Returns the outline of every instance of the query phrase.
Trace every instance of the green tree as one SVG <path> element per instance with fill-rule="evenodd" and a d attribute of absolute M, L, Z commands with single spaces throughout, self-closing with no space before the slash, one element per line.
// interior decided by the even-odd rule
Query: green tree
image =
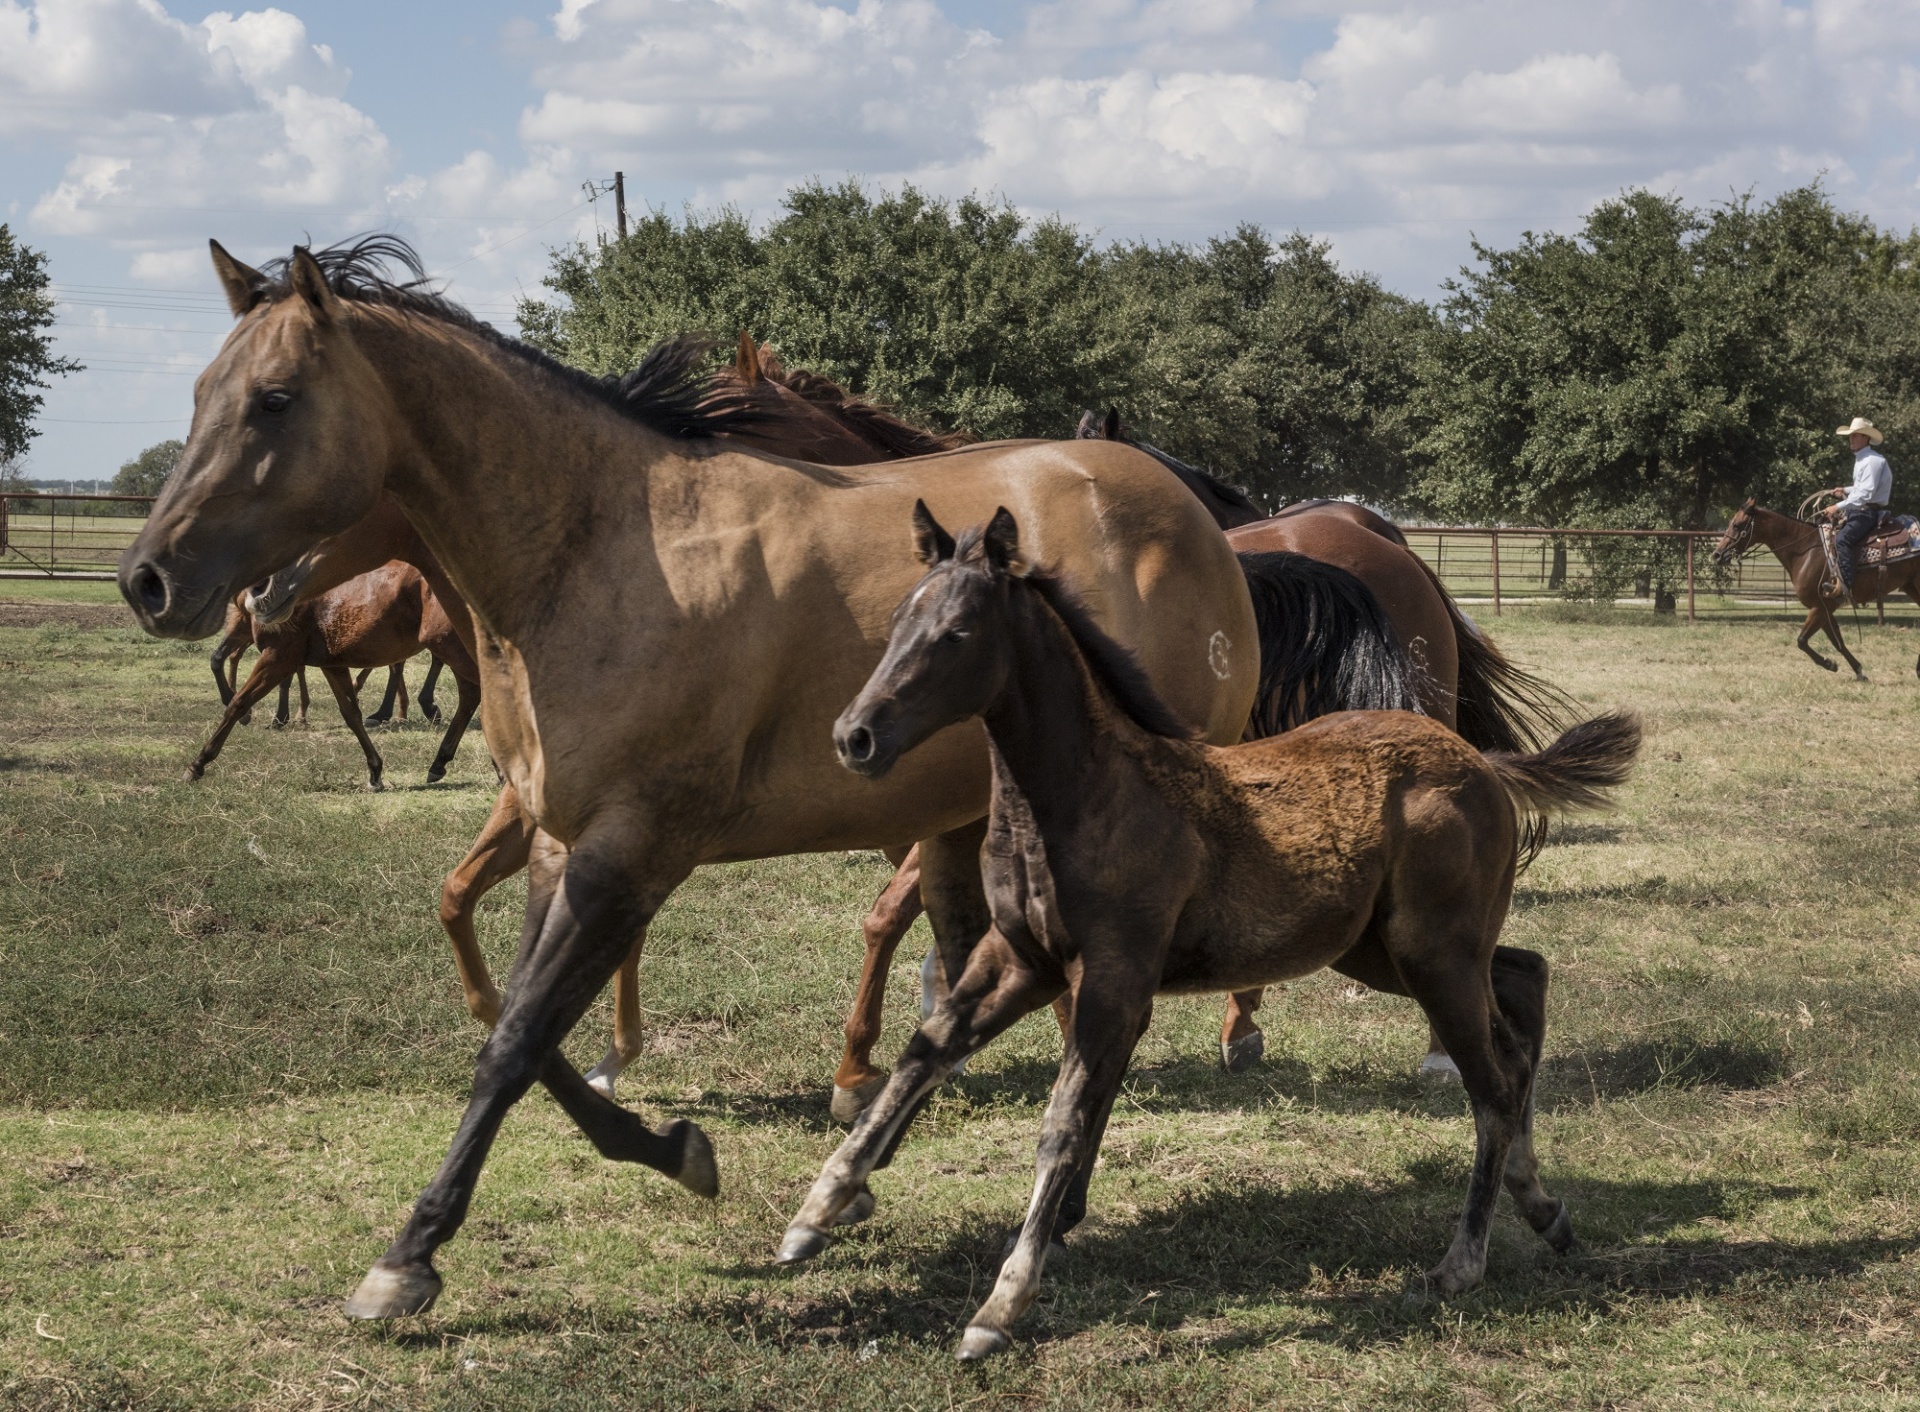
<path fill-rule="evenodd" d="M 1439 326 L 1428 340 L 1411 412 L 1425 428 L 1415 498 L 1442 515 L 1463 520 L 1704 528 L 1719 522 L 1749 493 L 1789 504 L 1841 473 L 1832 428 L 1842 406 L 1916 386 L 1909 333 L 1875 363 L 1864 349 L 1874 324 L 1892 325 L 1912 304 L 1901 250 L 1810 185 L 1761 206 L 1743 198 L 1703 212 L 1646 192 L 1632 192 L 1594 208 L 1578 237 L 1527 234 L 1512 251 L 1474 245 L 1478 265 L 1450 283 Z"/>
<path fill-rule="evenodd" d="M 111 489 L 113 494 L 157 496 L 177 464 L 184 449 L 184 442 L 177 439 L 168 439 L 152 445 L 121 466 L 113 479 Z"/>
<path fill-rule="evenodd" d="M 14 460 L 24 454 L 37 431 L 32 423 L 44 401 L 41 395 L 49 377 L 82 370 L 80 362 L 54 355 L 48 330 L 54 319 L 54 302 L 47 290 L 46 256 L 17 241 L 7 224 L 0 223 L 0 461 Z"/>

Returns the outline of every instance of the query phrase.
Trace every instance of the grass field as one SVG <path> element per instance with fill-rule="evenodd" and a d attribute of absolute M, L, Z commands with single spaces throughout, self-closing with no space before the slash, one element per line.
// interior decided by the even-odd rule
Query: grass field
<path fill-rule="evenodd" d="M 826 1089 L 858 960 L 856 919 L 887 875 L 877 856 L 823 856 L 707 870 L 682 889 L 654 927 L 642 978 L 652 1040 L 622 1094 L 652 1118 L 694 1117 L 715 1139 L 724 1192 L 710 1205 L 646 1171 L 603 1163 L 538 1091 L 509 1118 L 463 1234 L 441 1254 L 448 1289 L 432 1314 L 382 1327 L 348 1325 L 338 1308 L 440 1160 L 480 1035 L 463 1013 L 434 915 L 438 880 L 485 817 L 493 776 L 473 735 L 444 786 L 420 785 L 437 736 L 416 726 L 380 736 L 392 790 L 368 795 L 353 741 L 321 700 L 310 731 L 242 728 L 202 784 L 179 776 L 217 714 L 203 648 L 149 641 L 92 589 L 14 594 L 0 605 L 0 1408 L 866 1408 L 1911 1406 L 1920 1394 L 1920 956 L 1916 952 L 1920 694 L 1912 620 L 1856 635 L 1870 685 L 1823 675 L 1794 653 L 1782 619 L 1687 624 L 1601 609 L 1503 617 L 1499 640 L 1592 706 L 1643 710 L 1648 749 L 1617 813 L 1564 828 L 1523 881 L 1505 939 L 1546 952 L 1556 969 L 1538 1129 L 1547 1186 L 1569 1200 L 1583 1247 L 1556 1258 L 1502 1204 L 1485 1287 L 1445 1305 L 1409 1300 L 1407 1281 L 1444 1252 L 1463 1192 L 1472 1137 L 1460 1092 L 1412 1078 L 1425 1030 L 1411 1006 L 1322 976 L 1269 997 L 1269 1061 L 1249 1077 L 1218 1073 L 1215 1001 L 1162 1004 L 1115 1114 L 1084 1225 L 1004 1359 L 962 1370 L 949 1354 L 1027 1200 L 1038 1119 L 1058 1047 L 1050 1017 L 1027 1020 L 938 1096 L 876 1188 L 878 1215 L 799 1274 L 770 1267 L 778 1235 L 834 1141 Z M 509 884 L 483 908 L 483 939 L 503 966 L 524 892 Z M 908 1033 L 920 935 L 896 968 L 884 1054 Z M 575 1035 L 576 1060 L 596 1059 L 608 1029 L 603 1007 Z"/>

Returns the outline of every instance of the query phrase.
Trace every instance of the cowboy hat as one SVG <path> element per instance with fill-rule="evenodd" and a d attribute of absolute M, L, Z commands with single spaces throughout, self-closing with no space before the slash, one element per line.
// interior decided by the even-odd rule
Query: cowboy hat
<path fill-rule="evenodd" d="M 1855 417 L 1849 425 L 1835 429 L 1837 435 L 1848 436 L 1855 434 L 1865 434 L 1869 439 L 1870 444 L 1877 445 L 1884 440 L 1883 434 L 1867 418 Z"/>

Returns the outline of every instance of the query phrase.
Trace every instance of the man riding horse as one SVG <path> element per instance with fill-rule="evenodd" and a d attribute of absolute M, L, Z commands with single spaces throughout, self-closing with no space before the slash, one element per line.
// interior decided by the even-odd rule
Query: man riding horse
<path fill-rule="evenodd" d="M 1838 428 L 1836 434 L 1847 437 L 1855 460 L 1852 487 L 1836 487 L 1833 493 L 1844 493 L 1844 498 L 1826 512 L 1840 523 L 1834 538 L 1837 563 L 1833 565 L 1849 598 L 1851 598 L 1858 548 L 1875 529 L 1891 498 L 1891 473 L 1887 460 L 1876 448 L 1883 440 L 1883 434 L 1866 418 L 1856 416 L 1848 426 Z"/>

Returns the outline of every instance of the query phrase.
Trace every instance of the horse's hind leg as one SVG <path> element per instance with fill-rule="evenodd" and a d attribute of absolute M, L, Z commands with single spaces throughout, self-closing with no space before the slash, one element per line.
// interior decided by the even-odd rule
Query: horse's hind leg
<path fill-rule="evenodd" d="M 215 731 L 186 772 L 187 781 L 196 781 L 202 777 L 206 769 L 220 754 L 226 739 L 238 722 L 250 713 L 251 707 L 271 690 L 276 681 L 281 679 L 285 669 L 273 654 L 264 652 L 259 657 L 245 684 L 232 696 Z"/>
<path fill-rule="evenodd" d="M 594 1090 L 610 1100 L 615 1098 L 618 1077 L 642 1051 L 644 1036 L 638 985 L 640 948 L 637 944 L 622 963 L 615 977 L 614 1020 L 612 1042 L 601 1060 L 585 1077 Z"/>
<path fill-rule="evenodd" d="M 872 1199 L 866 1184 L 871 1173 L 887 1164 L 914 1115 L 959 1060 L 976 1051 L 1023 1016 L 1049 1002 L 1065 988 L 1060 978 L 1037 974 L 995 933 L 990 932 L 948 995 L 909 1040 L 885 1086 L 825 1165 L 786 1231 L 777 1258 L 783 1264 L 809 1259 L 826 1247 L 829 1231 L 852 1213 L 857 1219 L 872 1211 Z"/>
<path fill-rule="evenodd" d="M 343 667 L 327 667 L 322 669 L 346 724 L 361 745 L 368 769 L 370 790 L 382 789 L 383 762 L 366 731 L 353 688 L 351 674 Z"/>
<path fill-rule="evenodd" d="M 1242 1072 L 1259 1062 L 1264 1053 L 1264 1035 L 1253 1016 L 1262 1003 L 1264 987 L 1230 994 L 1224 1010 L 1220 1044 L 1223 1067 L 1230 1073 Z"/>
<path fill-rule="evenodd" d="M 1861 665 L 1844 643 L 1837 621 L 1830 606 L 1823 604 L 1821 610 L 1821 627 L 1827 638 L 1848 664 L 1858 681 L 1866 681 L 1867 679 Z"/>
<path fill-rule="evenodd" d="M 439 724 L 441 716 L 435 701 L 436 686 L 444 664 L 438 656 L 430 654 L 430 663 L 426 678 L 415 699 L 421 714 L 429 723 Z"/>
<path fill-rule="evenodd" d="M 372 714 L 365 716 L 365 723 L 369 726 L 383 725 L 394 719 L 397 710 L 400 721 L 406 720 L 406 692 L 402 664 L 395 663 L 389 666 L 386 686 L 381 703 Z M 369 672 L 362 672 L 354 684 L 356 696 Z"/>
<path fill-rule="evenodd" d="M 832 1116 L 843 1124 L 854 1121 L 884 1085 L 886 1074 L 871 1063 L 871 1052 L 880 1035 L 886 980 L 897 946 L 922 911 L 920 867 L 917 850 L 908 854 L 863 921 L 864 957 L 857 992 L 845 1025 L 845 1049 L 833 1081 Z"/>
<path fill-rule="evenodd" d="M 1529 950 L 1497 946 L 1490 971 L 1497 1004 L 1508 1024 L 1517 1032 L 1530 1060 L 1529 1082 L 1520 1130 L 1509 1152 L 1504 1176 L 1506 1187 L 1532 1228 L 1561 1254 L 1569 1250 L 1575 1239 L 1565 1203 L 1549 1196 L 1539 1183 L 1537 1159 L 1533 1147 L 1534 1093 L 1545 1030 L 1548 965 L 1543 957 Z"/>
<path fill-rule="evenodd" d="M 280 681 L 277 706 L 272 724 L 275 729 L 286 727 L 290 718 L 290 693 L 292 685 L 292 677 Z"/>

